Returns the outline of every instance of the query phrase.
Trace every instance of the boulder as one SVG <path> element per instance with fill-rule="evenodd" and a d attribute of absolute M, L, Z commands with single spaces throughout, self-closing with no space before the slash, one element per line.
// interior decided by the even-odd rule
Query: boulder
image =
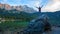
<path fill-rule="evenodd" d="M 41 34 L 45 31 L 48 31 L 44 29 L 48 29 L 50 26 L 50 24 L 49 24 L 47 15 L 43 14 L 42 16 L 36 17 L 38 18 L 31 20 L 33 21 L 30 21 L 26 29 L 24 29 L 24 33 L 22 34 Z M 46 28 L 47 25 L 48 28 Z"/>

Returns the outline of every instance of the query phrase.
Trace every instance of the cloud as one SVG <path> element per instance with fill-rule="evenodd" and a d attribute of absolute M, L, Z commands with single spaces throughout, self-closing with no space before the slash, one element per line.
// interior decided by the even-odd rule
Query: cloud
<path fill-rule="evenodd" d="M 39 3 L 40 4 L 39 0 L 33 0 L 35 1 L 30 1 L 30 3 L 27 3 L 28 6 L 34 8 L 36 10 L 38 9 L 35 7 L 39 7 Z"/>
<path fill-rule="evenodd" d="M 33 5 L 31 6 L 38 7 L 40 3 L 39 1 L 35 1 L 31 3 Z"/>
<path fill-rule="evenodd" d="M 37 6 L 39 5 L 39 1 L 41 0 L 2 0 L 2 3 L 4 3 L 12 5 L 21 5 L 19 4 L 23 5 L 27 5 L 31 7 L 34 6 L 32 7 Z"/>
<path fill-rule="evenodd" d="M 17 4 L 21 5 L 19 4 L 23 5 L 24 4 L 34 6 L 38 6 L 39 2 L 39 0 L 1 0 L 1 3 L 4 3 L 12 5 L 19 5 Z"/>
<path fill-rule="evenodd" d="M 8 1 L 6 0 L 2 0 L 1 3 L 6 3 Z"/>
<path fill-rule="evenodd" d="M 2 0 L 1 3 L 10 4 L 10 3 L 14 4 L 18 3 L 19 4 L 21 0 Z"/>
<path fill-rule="evenodd" d="M 42 7 L 42 11 L 47 11 L 50 12 L 48 11 L 52 12 L 60 10 L 60 0 L 51 0 L 43 9 Z"/>

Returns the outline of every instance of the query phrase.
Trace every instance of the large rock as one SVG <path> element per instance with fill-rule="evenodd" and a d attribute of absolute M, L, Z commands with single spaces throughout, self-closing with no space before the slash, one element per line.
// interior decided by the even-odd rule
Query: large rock
<path fill-rule="evenodd" d="M 40 16 L 35 19 L 34 19 L 29 23 L 27 28 L 25 29 L 23 34 L 42 34 L 44 31 L 47 31 L 50 26 L 50 24 L 49 24 L 47 15 L 43 14 L 45 15 Z M 46 28 L 47 25 L 48 28 Z M 47 29 L 47 30 L 46 30 L 46 29 Z"/>

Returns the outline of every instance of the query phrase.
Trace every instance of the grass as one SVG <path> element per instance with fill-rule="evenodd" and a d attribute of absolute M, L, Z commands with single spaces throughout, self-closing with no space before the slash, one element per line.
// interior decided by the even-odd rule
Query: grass
<path fill-rule="evenodd" d="M 27 26 L 28 24 L 28 22 L 24 22 L 16 21 L 7 21 L 0 23 L 0 27 L 5 30 L 8 29 L 12 29 L 23 28 Z"/>

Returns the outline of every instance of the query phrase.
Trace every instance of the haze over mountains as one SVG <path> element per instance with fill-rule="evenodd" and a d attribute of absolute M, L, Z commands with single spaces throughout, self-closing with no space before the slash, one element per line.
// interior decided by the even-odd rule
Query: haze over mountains
<path fill-rule="evenodd" d="M 12 10 L 23 11 L 30 13 L 37 12 L 37 11 L 32 8 L 31 8 L 26 5 L 22 6 L 23 5 L 17 6 L 11 6 L 7 4 L 4 4 L 0 3 L 0 8 L 3 9 L 8 10 Z"/>

